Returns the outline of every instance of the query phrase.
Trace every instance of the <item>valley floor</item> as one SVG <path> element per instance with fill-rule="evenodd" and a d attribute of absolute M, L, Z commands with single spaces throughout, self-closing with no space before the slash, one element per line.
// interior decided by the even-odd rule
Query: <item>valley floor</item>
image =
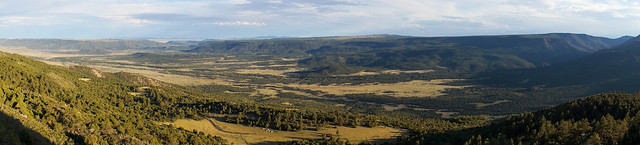
<path fill-rule="evenodd" d="M 251 144 L 279 144 L 282 142 L 289 142 L 301 139 L 319 139 L 325 136 L 336 136 L 347 139 L 352 143 L 359 143 L 366 140 L 376 143 L 388 142 L 392 143 L 396 137 L 406 133 L 406 130 L 380 126 L 371 128 L 358 126 L 354 128 L 350 127 L 336 126 L 331 126 L 317 130 L 305 130 L 292 132 L 290 131 L 282 131 L 269 129 L 258 127 L 252 127 L 221 121 L 223 118 L 207 118 L 202 120 L 184 119 L 180 119 L 173 122 L 163 122 L 162 125 L 172 125 L 179 128 L 183 128 L 187 130 L 194 130 L 215 136 L 219 136 L 236 145 Z"/>

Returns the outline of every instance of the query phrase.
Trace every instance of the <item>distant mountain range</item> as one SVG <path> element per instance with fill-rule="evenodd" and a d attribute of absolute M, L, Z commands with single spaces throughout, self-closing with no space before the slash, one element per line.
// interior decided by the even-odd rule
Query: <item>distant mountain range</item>
<path fill-rule="evenodd" d="M 166 44 L 152 41 L 148 40 L 128 39 L 61 39 L 0 39 L 0 46 L 7 47 L 23 47 L 31 49 L 49 51 L 53 52 L 74 50 L 84 54 L 94 54 L 107 53 L 112 50 L 133 49 L 138 49 L 159 48 L 169 46 Z"/>
<path fill-rule="evenodd" d="M 589 92 L 583 95 L 615 90 L 629 92 L 635 92 L 640 86 L 640 62 L 640 37 L 634 37 L 626 36 L 614 39 L 580 34 L 558 33 L 549 34 L 481 36 L 447 37 L 414 37 L 391 35 L 378 35 L 358 37 L 336 37 L 248 40 L 233 40 L 209 42 L 202 44 L 186 52 L 201 53 L 218 53 L 232 55 L 271 55 L 283 57 L 292 57 L 303 58 L 297 63 L 309 69 L 296 73 L 296 76 L 348 74 L 367 69 L 433 70 L 456 73 L 475 73 L 482 84 L 504 86 L 508 87 L 515 86 L 525 87 L 534 86 L 556 87 L 580 85 L 589 88 Z"/>
<path fill-rule="evenodd" d="M 235 55 L 272 55 L 284 57 L 298 57 L 306 59 L 300 61 L 301 64 L 310 68 L 319 68 L 335 63 L 345 64 L 349 66 L 394 69 L 416 70 L 423 69 L 443 70 L 463 72 L 479 72 L 499 70 L 542 67 L 574 60 L 598 51 L 615 47 L 622 44 L 632 37 L 624 37 L 613 39 L 582 34 L 556 33 L 549 34 L 521 35 L 486 36 L 444 37 L 414 37 L 391 35 L 376 35 L 356 37 L 330 37 L 308 38 L 278 39 L 210 41 L 185 52 L 202 53 L 219 53 Z"/>

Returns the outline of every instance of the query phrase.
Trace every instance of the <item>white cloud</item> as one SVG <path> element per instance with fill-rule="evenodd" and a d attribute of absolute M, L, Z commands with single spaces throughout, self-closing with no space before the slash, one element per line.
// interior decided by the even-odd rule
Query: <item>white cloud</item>
<path fill-rule="evenodd" d="M 220 22 L 210 23 L 213 24 L 223 26 L 263 26 L 267 24 L 260 22 L 256 22 L 240 21 L 235 21 L 233 22 Z"/>
<path fill-rule="evenodd" d="M 303 36 L 334 35 L 353 35 L 387 33 L 405 35 L 434 36 L 441 35 L 470 35 L 559 32 L 575 32 L 614 37 L 621 35 L 637 35 L 640 31 L 640 3 L 635 0 L 497 0 L 452 0 L 448 1 L 436 0 L 264 0 L 139 0 L 135 1 L 127 0 L 9 0 L 0 2 L 0 31 L 7 30 L 16 27 L 23 27 L 26 32 L 30 26 L 57 26 L 52 28 L 64 27 L 93 30 L 77 31 L 78 36 L 84 36 L 83 32 L 92 32 L 90 36 L 99 35 L 100 31 L 105 31 L 105 37 L 116 37 L 121 30 L 129 35 L 173 37 L 179 29 L 181 36 L 218 38 L 235 37 L 272 35 Z M 251 32 L 240 29 L 229 29 L 230 26 L 251 28 Z"/>
<path fill-rule="evenodd" d="M 100 17 L 108 20 L 119 23 L 132 24 L 153 24 L 155 23 L 149 20 L 143 19 L 137 19 L 130 16 L 122 16 L 116 15 L 113 15 L 109 16 L 102 16 Z"/>

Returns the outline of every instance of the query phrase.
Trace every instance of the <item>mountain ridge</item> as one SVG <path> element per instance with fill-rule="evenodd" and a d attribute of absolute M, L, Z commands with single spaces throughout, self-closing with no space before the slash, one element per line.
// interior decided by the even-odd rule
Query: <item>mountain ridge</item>
<path fill-rule="evenodd" d="M 439 70 L 446 68 L 451 71 L 476 72 L 541 67 L 574 60 L 600 50 L 608 49 L 624 43 L 629 37 L 613 39 L 582 34 L 560 33 L 550 33 L 548 34 L 513 35 L 479 36 L 438 37 L 415 37 L 391 35 L 377 35 L 357 37 L 334 37 L 282 39 L 247 40 L 230 40 L 206 42 L 184 52 L 199 53 L 214 53 L 232 55 L 266 55 L 284 57 L 302 58 L 300 64 L 308 68 L 319 68 L 331 63 L 344 63 L 353 67 L 367 67 L 393 69 L 416 70 L 426 69 Z M 340 59 L 325 59 L 327 58 L 342 58 Z"/>
<path fill-rule="evenodd" d="M 524 79 L 525 78 L 536 78 L 531 80 L 530 84 L 536 83 L 545 84 L 543 85 L 555 84 L 572 85 L 584 83 L 592 83 L 616 81 L 622 81 L 632 79 L 634 80 L 639 78 L 640 68 L 636 67 L 640 65 L 640 37 L 634 37 L 619 46 L 609 49 L 598 51 L 591 54 L 572 61 L 544 68 L 541 68 L 533 70 L 521 71 L 521 73 L 513 74 L 514 78 Z M 514 77 L 516 76 L 524 76 L 522 77 Z"/>

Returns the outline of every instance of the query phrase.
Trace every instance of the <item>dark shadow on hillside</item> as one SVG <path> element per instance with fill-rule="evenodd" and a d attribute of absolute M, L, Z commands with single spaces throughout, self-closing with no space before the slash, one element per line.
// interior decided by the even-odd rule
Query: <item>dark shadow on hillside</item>
<path fill-rule="evenodd" d="M 17 120 L 8 115 L 3 112 L 0 112 L 0 144 L 8 144 L 39 145 L 49 145 L 53 143 L 43 136 L 37 132 L 31 129 L 24 126 Z"/>

